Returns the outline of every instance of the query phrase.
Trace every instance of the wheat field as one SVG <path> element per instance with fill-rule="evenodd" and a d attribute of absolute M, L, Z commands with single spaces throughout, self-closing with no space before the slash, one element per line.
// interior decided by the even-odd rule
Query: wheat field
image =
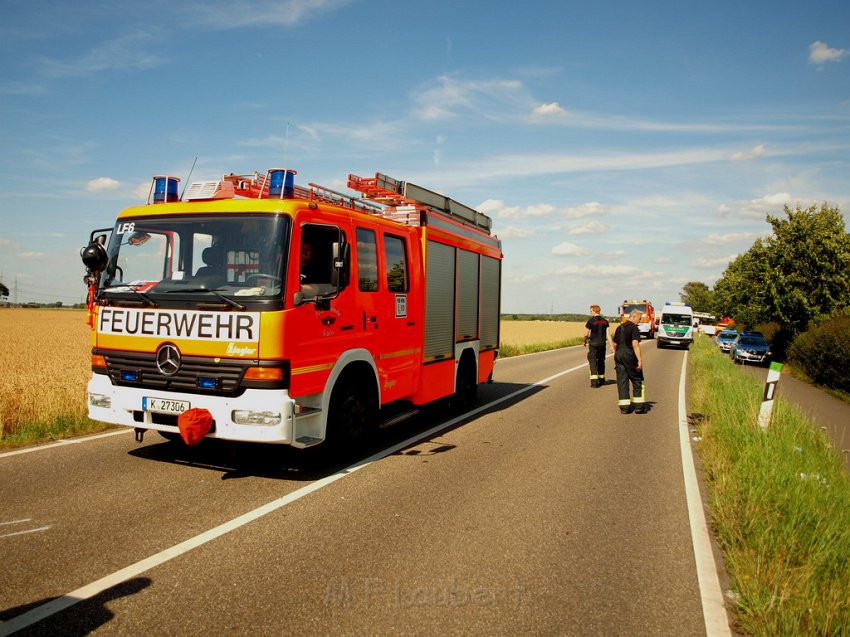
<path fill-rule="evenodd" d="M 502 321 L 500 325 L 501 331 L 501 343 L 507 345 L 522 346 L 546 343 L 556 343 L 583 337 L 585 330 L 584 323 L 559 321 Z"/>
<path fill-rule="evenodd" d="M 25 429 L 41 440 L 66 436 L 83 430 L 92 431 L 106 427 L 88 420 L 86 406 L 86 387 L 90 374 L 90 334 L 85 310 L 55 309 L 0 308 L 0 333 L 4 338 L 5 347 L 0 348 L 0 444 L 14 444 L 16 435 Z M 584 324 L 552 321 L 501 321 L 501 340 L 504 345 L 517 347 L 559 343 L 584 335 Z"/>
<path fill-rule="evenodd" d="M 75 428 L 86 418 L 86 385 L 90 372 L 90 338 L 86 312 L 77 310 L 5 308 L 0 310 L 0 332 L 4 340 L 4 347 L 0 349 L 0 439 L 27 426 L 58 426 L 62 429 Z"/>

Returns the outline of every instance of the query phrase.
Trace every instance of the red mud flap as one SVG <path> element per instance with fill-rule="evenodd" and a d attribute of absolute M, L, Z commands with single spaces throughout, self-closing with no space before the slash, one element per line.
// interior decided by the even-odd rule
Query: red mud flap
<path fill-rule="evenodd" d="M 208 410 L 200 408 L 192 408 L 182 413 L 178 418 L 178 427 L 182 438 L 185 443 L 190 446 L 196 445 L 205 437 L 212 427 L 213 420 L 212 415 Z"/>

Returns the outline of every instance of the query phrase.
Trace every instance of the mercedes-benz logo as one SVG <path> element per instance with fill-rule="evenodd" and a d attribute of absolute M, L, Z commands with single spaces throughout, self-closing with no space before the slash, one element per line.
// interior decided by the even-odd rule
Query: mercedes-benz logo
<path fill-rule="evenodd" d="M 165 343 L 157 350 L 156 359 L 156 366 L 163 375 L 170 376 L 176 374 L 180 367 L 181 363 L 181 355 L 179 349 L 174 345 L 170 343 Z"/>

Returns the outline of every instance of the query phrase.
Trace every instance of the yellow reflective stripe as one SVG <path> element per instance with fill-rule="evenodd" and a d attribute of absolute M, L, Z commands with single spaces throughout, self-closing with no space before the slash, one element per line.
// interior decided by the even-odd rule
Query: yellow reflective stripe
<path fill-rule="evenodd" d="M 413 349 L 402 350 L 394 352 L 390 352 L 379 355 L 376 359 L 387 359 L 400 357 L 413 355 L 417 354 L 421 352 L 421 348 L 411 348 Z"/>
<path fill-rule="evenodd" d="M 333 363 L 326 363 L 317 365 L 295 368 L 291 371 L 292 375 L 298 375 L 312 373 L 316 372 L 329 370 L 333 368 Z"/>

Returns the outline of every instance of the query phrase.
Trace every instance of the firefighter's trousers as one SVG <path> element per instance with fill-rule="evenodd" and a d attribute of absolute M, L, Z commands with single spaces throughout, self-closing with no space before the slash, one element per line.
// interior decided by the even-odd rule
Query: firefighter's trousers
<path fill-rule="evenodd" d="M 587 357 L 589 363 L 590 375 L 590 381 L 597 380 L 604 381 L 605 377 L 605 368 L 606 344 L 604 341 L 600 344 L 589 343 Z"/>
<path fill-rule="evenodd" d="M 632 405 L 643 405 L 645 401 L 645 385 L 643 371 L 637 369 L 638 360 L 631 348 L 618 347 L 615 356 L 615 366 L 618 395 L 618 405 L 622 408 Z"/>

